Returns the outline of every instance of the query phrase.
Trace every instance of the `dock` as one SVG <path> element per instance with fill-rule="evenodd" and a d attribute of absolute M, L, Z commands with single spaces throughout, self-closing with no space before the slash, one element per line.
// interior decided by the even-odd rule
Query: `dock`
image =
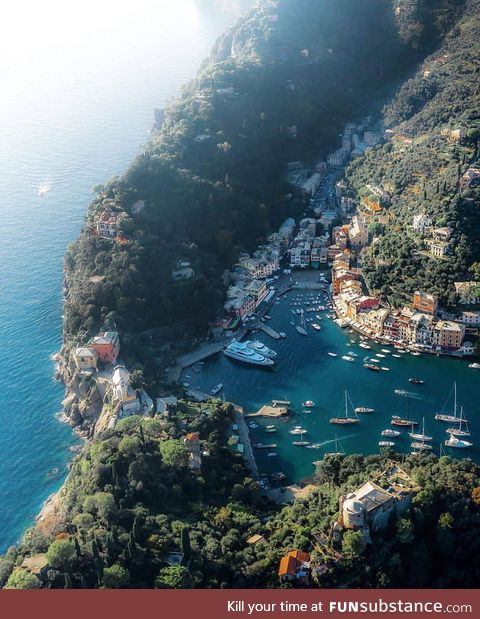
<path fill-rule="evenodd" d="M 257 480 L 259 479 L 259 475 L 250 440 L 248 428 L 245 421 L 245 416 L 241 407 L 235 405 L 234 410 L 234 422 L 237 424 L 239 433 L 240 440 L 244 447 L 243 456 L 247 467 L 248 467 L 253 478 Z"/>
<path fill-rule="evenodd" d="M 291 403 L 290 401 L 286 400 L 278 400 L 274 399 L 273 401 L 272 399 L 272 406 L 274 407 L 281 406 L 289 408 Z"/>
<path fill-rule="evenodd" d="M 264 323 L 262 322 L 261 322 L 256 325 L 258 329 L 260 329 L 261 330 L 272 338 L 276 340 L 282 339 L 281 338 L 280 334 L 270 327 Z"/>
<path fill-rule="evenodd" d="M 281 406 L 263 405 L 257 412 L 243 415 L 247 418 L 260 417 L 274 418 L 278 418 L 283 417 L 288 415 L 288 406 Z"/>

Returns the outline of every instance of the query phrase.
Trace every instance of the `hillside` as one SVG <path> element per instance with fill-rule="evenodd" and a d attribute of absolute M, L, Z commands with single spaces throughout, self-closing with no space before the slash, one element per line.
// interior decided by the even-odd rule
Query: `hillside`
<path fill-rule="evenodd" d="M 156 131 L 124 175 L 99 186 L 78 240 L 70 247 L 65 258 L 66 284 L 64 339 L 67 346 L 87 340 L 98 328 L 116 326 L 122 337 L 122 350 L 130 363 L 141 362 L 150 382 L 155 380 L 154 364 L 170 353 L 164 349 L 175 341 L 177 350 L 190 346 L 192 335 L 203 334 L 207 323 L 216 317 L 224 297 L 220 277 L 224 269 L 232 265 L 241 249 L 251 249 L 288 215 L 297 215 L 304 203 L 283 180 L 287 161 L 320 158 L 335 144 L 341 124 L 373 109 L 439 40 L 455 20 L 463 2 L 444 0 L 440 14 L 435 3 L 426 1 L 340 0 L 333 5 L 325 0 L 281 0 L 277 2 L 261 2 L 218 42 L 196 77 L 166 109 L 156 113 Z M 191 263 L 191 278 L 179 280 L 172 276 L 180 262 Z M 98 220 L 115 221 L 112 236 L 94 233 Z"/>
<path fill-rule="evenodd" d="M 402 465 L 418 487 L 412 506 L 398 518 L 392 514 L 385 528 L 371 534 L 371 543 L 366 545 L 360 532 L 338 528 L 339 498 L 369 480 L 378 478 L 380 472 L 391 466 L 390 455 L 369 456 L 327 457 L 317 471 L 317 490 L 283 509 L 262 496 L 257 483 L 249 478 L 240 455 L 230 444 L 232 406 L 217 402 L 200 408 L 181 402 L 175 415 L 147 420 L 131 416 L 106 433 L 77 457 L 56 505 L 56 512 L 28 531 L 23 541 L 0 559 L 0 584 L 9 588 L 153 588 L 280 587 L 277 573 L 281 557 L 293 549 L 310 554 L 312 563 L 310 587 L 478 587 L 480 580 L 478 557 L 480 549 L 480 469 L 469 460 L 454 460 L 444 457 L 408 455 Z M 191 471 L 183 439 L 198 431 L 201 444 L 201 470 Z M 302 586 L 302 582 L 293 583 L 281 586 Z"/>
<path fill-rule="evenodd" d="M 347 170 L 349 181 L 360 196 L 369 195 L 367 184 L 376 185 L 390 194 L 392 203 L 382 217 L 383 231 L 364 261 L 364 272 L 371 289 L 394 305 L 405 303 L 416 289 L 424 289 L 438 296 L 443 304 L 452 306 L 455 302 L 454 281 L 478 280 L 480 255 L 480 195 L 478 187 L 467 187 L 461 179 L 468 169 L 478 165 L 480 129 L 479 103 L 480 97 L 479 66 L 480 2 L 473 0 L 468 2 L 464 16 L 446 38 L 441 47 L 425 59 L 413 76 L 402 85 L 394 97 L 385 107 L 382 115 L 386 128 L 391 130 L 390 140 L 385 144 L 369 150 L 365 157 L 354 161 Z M 436 257 L 427 251 L 425 235 L 413 230 L 413 217 L 422 213 L 431 220 L 433 226 L 451 228 L 451 236 L 445 256 Z"/>

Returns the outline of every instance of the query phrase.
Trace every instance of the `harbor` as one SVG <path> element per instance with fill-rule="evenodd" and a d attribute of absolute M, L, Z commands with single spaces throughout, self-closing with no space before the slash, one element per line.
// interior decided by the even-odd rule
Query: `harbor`
<path fill-rule="evenodd" d="M 384 438 L 400 453 L 412 452 L 411 425 L 398 429 L 399 435 L 381 435 L 387 429 L 393 429 L 392 416 L 409 419 L 418 423 L 416 432 L 420 432 L 425 417 L 425 433 L 432 437 L 430 452 L 480 461 L 480 455 L 475 438 L 479 429 L 477 396 L 473 387 L 476 383 L 476 373 L 465 360 L 431 355 L 414 355 L 407 351 L 400 353 L 395 347 L 361 339 L 358 334 L 337 325 L 331 309 L 327 292 L 300 285 L 276 299 L 268 311 L 270 328 L 287 336 L 276 341 L 260 330 L 248 337 L 260 341 L 277 353 L 273 367 L 257 367 L 233 360 L 220 353 L 205 360 L 190 377 L 196 388 L 208 394 L 214 385 L 223 384 L 222 392 L 218 396 L 237 403 L 244 408 L 251 444 L 276 444 L 272 449 L 252 448 L 260 475 L 283 471 L 290 483 L 309 477 L 315 470 L 314 462 L 322 459 L 325 454 L 337 452 L 370 454 L 379 453 Z M 458 400 L 469 423 L 472 446 L 467 449 L 457 449 L 444 445 L 448 438 L 447 425 L 435 420 L 435 413 L 453 408 L 453 398 L 448 399 L 455 381 L 457 385 Z M 348 390 L 348 416 L 359 414 L 357 423 L 332 425 L 329 420 L 345 416 L 345 390 Z M 297 425 L 305 430 L 304 445 L 293 445 L 291 432 Z M 319 278 L 319 271 L 294 274 L 303 283 Z M 295 328 L 303 308 L 307 335 L 303 336 Z M 364 367 L 372 359 L 377 361 L 380 371 L 373 372 Z M 283 400 L 289 414 L 279 414 L 283 404 L 273 400 Z M 270 435 L 267 426 L 275 425 L 275 433 Z M 320 331 L 313 328 L 313 323 L 320 325 Z M 314 405 L 310 407 L 305 406 L 309 399 Z"/>

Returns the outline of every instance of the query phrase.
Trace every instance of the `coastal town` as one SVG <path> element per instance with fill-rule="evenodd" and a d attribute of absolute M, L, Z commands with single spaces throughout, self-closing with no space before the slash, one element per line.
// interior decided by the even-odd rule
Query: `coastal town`
<path fill-rule="evenodd" d="M 331 295 L 339 326 L 350 328 L 375 341 L 399 345 L 420 352 L 461 356 L 474 355 L 480 321 L 480 285 L 474 281 L 455 281 L 457 297 L 456 312 L 439 307 L 438 299 L 428 291 L 414 290 L 410 303 L 402 308 L 393 308 L 371 295 L 362 273 L 362 256 L 376 243 L 375 224 L 385 222 L 391 196 L 379 186 L 367 185 L 365 196 L 358 200 L 341 174 L 345 163 L 381 141 L 396 139 L 392 132 L 367 131 L 372 119 L 367 119 L 359 125 L 348 124 L 343 133 L 341 147 L 315 166 L 313 173 L 297 161 L 288 163 L 288 180 L 303 192 L 308 203 L 304 218 L 297 223 L 290 217 L 252 255 L 242 254 L 235 268 L 224 277 L 229 284 L 225 306 L 226 318 L 222 325 L 225 330 L 235 329 L 241 321 L 247 324 L 263 302 L 267 304 L 278 291 L 275 283 L 283 266 L 283 277 L 296 271 L 310 269 L 331 269 Z M 418 213 L 412 218 L 411 231 L 423 240 L 425 248 L 434 258 L 443 259 L 450 253 L 451 228 L 438 226 L 424 213 Z M 472 167 L 461 179 L 463 185 L 479 183 L 480 172 Z"/>
<path fill-rule="evenodd" d="M 414 290 L 410 303 L 400 308 L 392 307 L 371 294 L 362 273 L 363 256 L 376 244 L 375 225 L 386 221 L 391 196 L 381 187 L 368 184 L 361 199 L 353 192 L 344 176 L 344 167 L 348 162 L 383 141 L 397 139 L 391 131 L 382 132 L 380 126 L 369 117 L 357 125 L 350 123 L 344 127 L 340 147 L 309 170 L 299 161 L 288 162 L 286 174 L 288 182 L 304 196 L 305 208 L 302 219 L 287 218 L 252 254 L 241 253 L 235 266 L 222 277 L 226 290 L 223 317 L 211 325 L 212 341 L 178 359 L 170 374 L 172 382 L 179 382 L 183 370 L 221 351 L 235 359 L 259 365 L 273 365 L 275 353 L 259 341 L 239 343 L 248 333 L 262 330 L 274 339 L 286 335 L 277 333 L 266 324 L 268 309 L 286 293 L 299 287 L 302 273 L 319 274 L 307 286 L 318 292 L 314 299 L 327 303 L 338 326 L 359 334 L 361 338 L 407 350 L 414 354 L 428 353 L 461 357 L 475 355 L 480 321 L 480 290 L 476 281 L 455 281 L 456 310 L 442 308 L 434 295 L 424 290 Z M 96 432 L 114 426 L 117 420 L 133 414 L 147 414 L 169 407 L 161 398 L 155 401 L 142 389 L 133 389 L 131 375 L 125 365 L 117 363 L 120 347 L 117 331 L 105 331 L 72 349 L 74 375 L 94 377 L 98 392 L 96 404 Z M 438 259 L 447 259 L 452 231 L 447 226 L 439 227 L 422 211 L 412 217 L 411 232 L 423 240 L 426 251 Z M 96 215 L 90 230 L 92 234 L 121 243 L 129 242 L 120 232 L 122 216 L 106 208 Z M 69 394 L 64 403 L 68 417 L 80 417 L 87 434 L 92 432 L 92 422 L 78 410 L 77 398 Z M 189 260 L 179 260 L 171 277 L 181 282 L 195 276 Z M 208 394 L 191 388 L 189 383 L 182 382 L 186 396 L 201 402 L 222 390 L 221 383 Z M 479 184 L 480 172 L 473 167 L 460 179 L 463 186 Z M 131 208 L 132 217 L 142 212 L 146 204 L 139 199 Z M 369 369 L 384 369 L 366 363 Z"/>

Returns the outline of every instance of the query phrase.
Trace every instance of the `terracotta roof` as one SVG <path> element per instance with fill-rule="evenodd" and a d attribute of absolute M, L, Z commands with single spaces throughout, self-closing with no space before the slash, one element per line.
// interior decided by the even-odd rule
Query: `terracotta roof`
<path fill-rule="evenodd" d="M 298 563 L 297 559 L 295 557 L 288 555 L 281 558 L 278 574 L 280 576 L 284 576 L 286 575 L 295 576 L 296 574 Z"/>
<path fill-rule="evenodd" d="M 293 550 L 288 553 L 288 557 L 289 556 L 296 558 L 299 562 L 306 563 L 310 562 L 310 554 L 302 551 L 297 550 Z"/>
<path fill-rule="evenodd" d="M 195 433 L 188 433 L 186 437 L 186 440 L 191 441 L 198 441 L 199 439 L 199 433 L 197 432 L 193 432 Z"/>

